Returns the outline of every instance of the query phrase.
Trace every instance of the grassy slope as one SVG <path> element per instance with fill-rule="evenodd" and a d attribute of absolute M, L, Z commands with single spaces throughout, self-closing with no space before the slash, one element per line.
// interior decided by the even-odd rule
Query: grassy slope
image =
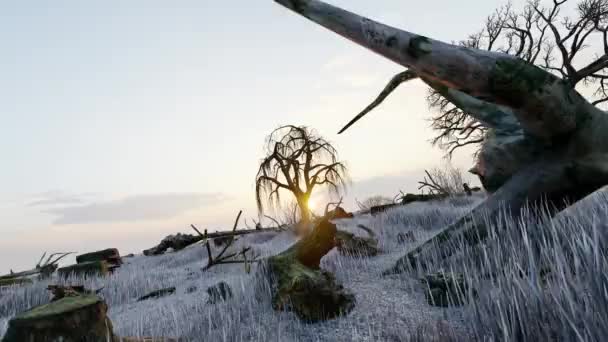
<path fill-rule="evenodd" d="M 340 228 L 363 234 L 355 228 L 357 223 L 363 223 L 379 233 L 380 243 L 386 253 L 370 259 L 353 259 L 340 256 L 334 250 L 322 260 L 322 266 L 334 272 L 339 280 L 354 291 L 357 299 L 355 310 L 346 317 L 313 325 L 301 324 L 291 313 L 278 313 L 271 310 L 267 290 L 262 286 L 256 287 L 255 268 L 250 276 L 245 273 L 242 265 L 220 265 L 204 273 L 199 270 L 205 262 L 206 252 L 200 247 L 156 257 L 135 257 L 109 278 L 84 280 L 89 288 L 104 287 L 102 293 L 110 307 L 110 315 L 117 333 L 124 336 L 178 336 L 193 341 L 402 341 L 411 339 L 430 340 L 439 333 L 444 336 L 437 340 L 448 340 L 450 334 L 461 340 L 464 333 L 484 338 L 514 340 L 551 338 L 597 340 L 608 332 L 608 298 L 601 288 L 608 287 L 606 252 L 606 221 L 608 202 L 604 194 L 598 194 L 553 225 L 536 224 L 531 218 L 522 225 L 512 222 L 507 222 L 514 234 L 504 234 L 488 243 L 481 264 L 472 264 L 476 259 L 467 254 L 449 261 L 443 268 L 465 271 L 470 284 L 479 291 L 479 297 L 467 307 L 443 309 L 427 306 L 424 297 L 424 289 L 413 274 L 383 278 L 378 275 L 413 245 L 400 246 L 396 244 L 396 234 L 412 229 L 420 241 L 436 232 L 447 223 L 463 215 L 474 203 L 413 204 L 374 218 L 363 216 L 337 222 Z M 47 282 L 0 292 L 0 335 L 4 332 L 7 320 L 17 312 L 48 301 Z M 294 240 L 288 233 L 244 236 L 234 248 L 249 244 L 264 255 L 272 255 L 288 247 Z M 231 284 L 236 297 L 228 302 L 212 306 L 206 304 L 206 288 L 222 280 Z M 177 293 L 169 297 L 137 303 L 137 298 L 151 291 L 169 286 L 177 286 Z M 534 272 L 520 278 L 521 269 L 537 269 L 547 263 L 555 267 L 546 286 Z M 532 233 L 542 243 L 537 246 L 530 242 Z M 493 279 L 483 278 L 482 274 L 493 274 Z M 190 287 L 196 287 L 197 291 L 186 293 Z M 84 282 L 74 278 L 73 283 Z"/>

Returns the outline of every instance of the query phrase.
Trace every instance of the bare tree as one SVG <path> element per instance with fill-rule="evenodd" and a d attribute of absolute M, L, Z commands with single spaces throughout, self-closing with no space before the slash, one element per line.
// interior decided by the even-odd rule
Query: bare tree
<path fill-rule="evenodd" d="M 445 165 L 428 170 L 425 170 L 425 176 L 423 180 L 418 182 L 419 186 L 418 188 L 423 194 L 426 190 L 430 195 L 454 195 L 462 192 L 464 189 L 463 185 L 464 181 L 463 175 L 460 169 L 454 168 L 451 164 L 447 163 Z"/>
<path fill-rule="evenodd" d="M 569 0 L 551 0 L 548 6 L 543 6 L 540 0 L 532 0 L 527 3 L 521 11 L 515 11 L 510 3 L 501 7 L 487 17 L 483 28 L 466 39 L 455 43 L 464 47 L 506 53 L 522 59 L 560 77 L 572 88 L 581 85 L 594 88 L 593 94 L 589 100 L 594 106 L 608 101 L 607 85 L 608 49 L 607 36 L 608 0 L 580 0 L 576 5 L 574 17 L 562 16 L 562 10 Z M 449 157 L 459 148 L 482 143 L 488 130 L 488 125 L 477 118 L 464 108 L 445 96 L 438 90 L 430 87 L 427 99 L 429 106 L 435 113 L 431 119 L 431 126 L 438 134 L 431 139 L 432 144 L 445 150 Z M 418 77 L 415 72 L 409 70 L 395 76 L 384 89 L 377 99 L 344 128 L 342 132 L 356 121 L 382 103 L 385 98 L 401 84 Z M 584 63 L 589 57 L 582 53 L 590 44 L 595 37 L 599 38 L 602 53 L 590 62 Z"/>
<path fill-rule="evenodd" d="M 365 211 L 369 210 L 373 207 L 384 205 L 392 204 L 395 202 L 391 198 L 379 195 L 375 195 L 367 198 L 361 202 L 357 201 L 357 206 L 358 206 L 360 210 Z"/>
<path fill-rule="evenodd" d="M 256 199 L 258 208 L 261 214 L 264 210 L 264 203 L 268 203 L 272 207 L 281 207 L 281 192 L 291 193 L 296 201 L 300 210 L 301 221 L 306 224 L 310 222 L 311 214 L 308 203 L 313 191 L 319 187 L 326 187 L 331 192 L 338 194 L 344 190 L 348 181 L 347 169 L 343 162 L 339 161 L 337 151 L 331 144 L 308 127 L 288 125 L 275 130 L 267 137 L 266 148 L 266 156 L 261 162 L 256 178 Z"/>

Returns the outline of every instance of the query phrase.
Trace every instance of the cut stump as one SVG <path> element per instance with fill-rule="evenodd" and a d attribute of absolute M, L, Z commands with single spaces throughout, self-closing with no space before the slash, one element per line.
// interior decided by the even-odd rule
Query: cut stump
<path fill-rule="evenodd" d="M 102 299 L 94 295 L 84 295 L 86 296 L 67 297 L 48 304 L 36 307 L 13 318 L 9 323 L 8 329 L 1 342 L 49 342 L 53 341 L 74 342 L 88 341 L 99 342 L 116 341 L 111 322 L 106 316 L 107 306 Z"/>

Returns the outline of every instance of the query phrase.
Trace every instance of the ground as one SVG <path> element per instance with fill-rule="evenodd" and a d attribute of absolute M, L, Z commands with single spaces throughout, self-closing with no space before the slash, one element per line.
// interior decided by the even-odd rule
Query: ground
<path fill-rule="evenodd" d="M 510 311 L 512 298 L 520 298 L 508 292 L 512 283 L 504 283 L 505 297 L 497 297 L 493 287 L 485 296 L 482 290 L 475 305 L 453 308 L 432 307 L 426 303 L 424 286 L 419 280 L 419 276 L 411 273 L 384 277 L 380 275 L 408 250 L 437 232 L 448 223 L 460 217 L 484 198 L 478 197 L 451 199 L 436 203 L 414 203 L 377 216 L 359 215 L 354 218 L 335 221 L 339 228 L 365 236 L 365 232 L 357 228 L 357 224 L 365 224 L 377 233 L 383 253 L 372 258 L 354 258 L 342 256 L 334 249 L 322 259 L 321 266 L 334 273 L 339 281 L 354 292 L 357 302 L 354 310 L 347 316 L 315 324 L 302 323 L 291 313 L 271 310 L 269 291 L 256 275 L 256 267 L 248 275 L 242 265 L 218 265 L 205 272 L 200 269 L 206 264 L 206 252 L 202 246 L 193 246 L 181 251 L 153 257 L 137 256 L 125 259 L 125 264 L 112 275 L 104 279 L 73 279 L 67 282 L 82 284 L 94 289 L 103 287 L 101 294 L 109 304 L 109 315 L 119 336 L 181 337 L 187 341 L 389 341 L 430 340 L 439 333 L 462 338 L 480 333 L 470 323 L 474 320 L 482 330 L 498 338 L 508 332 L 513 339 L 518 328 L 526 336 L 543 330 L 523 328 L 511 319 L 505 324 L 491 320 Z M 56 279 L 0 291 L 0 336 L 4 333 L 8 320 L 16 313 L 49 300 L 49 293 L 44 289 Z M 250 246 L 263 255 L 273 255 L 287 248 L 296 240 L 289 232 L 246 235 L 238 240 L 234 248 L 239 249 L 244 245 Z M 207 288 L 221 281 L 227 282 L 233 289 L 234 297 L 226 302 L 212 305 L 207 303 Z M 167 297 L 138 302 L 138 298 L 152 291 L 173 286 L 177 288 L 176 293 Z M 418 242 L 398 245 L 397 234 L 412 230 Z M 602 319 L 605 309 L 599 315 L 585 317 L 574 310 L 586 311 L 595 307 L 576 307 L 563 311 L 587 320 L 591 317 Z M 532 282 L 516 283 L 521 294 L 535 289 Z M 594 205 L 604 212 L 608 200 L 604 196 L 593 200 Z M 533 309 L 517 310 L 520 320 L 534 314 Z M 598 260 L 598 270 L 606 270 L 605 255 L 602 251 Z M 590 337 L 601 334 L 606 327 L 590 324 L 599 330 L 589 332 Z M 546 318 L 560 323 L 572 318 L 558 316 Z M 589 302 L 588 306 L 601 305 L 608 302 L 607 298 L 596 299 L 597 303 Z M 492 261 L 499 270 L 510 268 L 500 266 L 500 255 Z M 512 247 L 503 242 L 499 244 L 502 251 Z M 548 295 L 537 299 L 551 301 L 553 297 Z M 531 298 L 522 295 L 519 300 L 529 302 Z M 580 282 L 584 280 L 579 272 L 575 281 Z M 481 288 L 481 277 L 473 277 Z M 517 253 L 525 256 L 525 249 Z M 582 335 L 587 333 L 583 325 Z M 586 265 L 584 259 L 579 264 Z"/>

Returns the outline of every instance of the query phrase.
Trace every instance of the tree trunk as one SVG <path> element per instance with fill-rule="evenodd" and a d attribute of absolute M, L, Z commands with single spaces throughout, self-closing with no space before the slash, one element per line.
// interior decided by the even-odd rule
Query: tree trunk
<path fill-rule="evenodd" d="M 301 196 L 296 196 L 299 209 L 300 209 L 300 222 L 297 223 L 296 229 L 296 235 L 300 236 L 304 236 L 310 232 L 311 216 L 310 208 L 308 206 L 308 199 L 310 198 L 305 195 L 299 195 Z"/>
<path fill-rule="evenodd" d="M 608 115 L 584 99 L 568 82 L 521 59 L 506 54 L 452 45 L 388 26 L 316 0 L 274 0 L 290 9 L 319 24 L 407 68 L 460 109 L 492 128 L 494 134 L 487 135 L 481 152 L 477 169 L 481 169 L 484 186 L 496 193 L 469 214 L 402 258 L 388 273 L 398 271 L 411 264 L 422 263 L 421 256 L 429 257 L 436 251 L 441 259 L 453 254 L 455 246 L 450 246 L 463 236 L 466 244 L 474 244 L 487 235 L 486 222 L 490 224 L 498 218 L 502 207 L 516 217 L 526 203 L 538 204 L 543 199 L 548 199 L 556 212 L 566 203 L 576 201 L 608 183 Z"/>
<path fill-rule="evenodd" d="M 269 258 L 264 269 L 268 272 L 272 298 L 273 308 L 277 310 L 292 310 L 302 321 L 313 322 L 328 319 L 349 313 L 355 306 L 355 298 L 352 293 L 338 284 L 332 274 L 320 269 L 320 260 L 325 255 L 335 246 L 337 227 L 327 220 L 323 220 L 309 233 L 284 252 Z"/>
<path fill-rule="evenodd" d="M 595 108 L 575 90 L 552 74 L 511 55 L 458 46 L 435 40 L 403 30 L 397 29 L 316 0 L 274 0 L 279 3 L 316 23 L 413 71 L 422 78 L 436 84 L 432 87 L 443 93 L 448 88 L 485 101 L 510 107 L 525 131 L 529 134 L 550 143 L 573 132 L 578 125 L 588 120 L 590 114 Z"/>
<path fill-rule="evenodd" d="M 570 204 L 583 198 L 608 183 L 608 159 L 603 155 L 599 155 L 572 161 L 558 158 L 540 161 L 525 168 L 510 179 L 507 183 L 469 214 L 448 227 L 420 246 L 399 259 L 394 267 L 384 272 L 384 274 L 400 273 L 409 268 L 426 267 L 424 259 L 436 255 L 440 261 L 448 257 L 461 247 L 455 242 L 462 241 L 469 246 L 473 246 L 488 235 L 488 225 L 492 224 L 498 220 L 502 211 L 517 218 L 526 204 L 537 207 L 542 206 L 556 213 Z"/>

